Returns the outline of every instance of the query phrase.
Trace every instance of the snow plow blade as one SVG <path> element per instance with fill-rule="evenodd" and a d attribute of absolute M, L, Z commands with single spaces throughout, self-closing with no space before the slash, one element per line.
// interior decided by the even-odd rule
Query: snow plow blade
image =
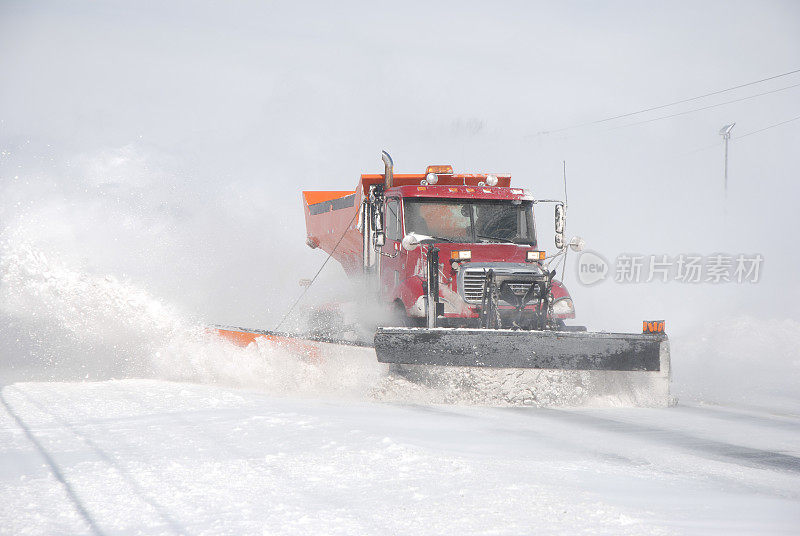
<path fill-rule="evenodd" d="M 669 376 L 669 342 L 665 334 L 631 334 L 596 332 L 542 331 L 525 331 L 473 329 L 424 328 L 379 328 L 375 335 L 374 342 L 377 358 L 379 362 L 407 365 L 420 365 L 530 369 L 660 372 Z"/>

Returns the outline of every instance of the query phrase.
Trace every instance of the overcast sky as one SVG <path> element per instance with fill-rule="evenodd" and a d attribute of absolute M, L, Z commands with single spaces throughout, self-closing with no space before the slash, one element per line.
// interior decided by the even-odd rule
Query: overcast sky
<path fill-rule="evenodd" d="M 398 172 L 421 172 L 428 163 L 447 163 L 462 171 L 512 172 L 513 182 L 543 197 L 562 196 L 561 165 L 567 160 L 570 208 L 567 231 L 585 237 L 588 247 L 612 259 L 621 253 L 662 254 L 763 253 L 764 275 L 758 285 L 605 284 L 582 288 L 568 271 L 566 283 L 575 296 L 580 320 L 607 329 L 634 329 L 641 318 L 668 318 L 678 327 L 736 310 L 769 317 L 800 317 L 799 255 L 796 248 L 800 120 L 737 139 L 738 137 L 800 115 L 800 87 L 641 125 L 629 124 L 800 84 L 800 73 L 647 114 L 566 130 L 560 129 L 700 95 L 800 68 L 800 2 L 399 2 L 382 5 L 371 2 L 40 2 L 0 0 L 0 223 L 6 236 L 23 237 L 87 270 L 126 277 L 209 321 L 268 327 L 298 293 L 297 278 L 312 276 L 325 257 L 304 247 L 301 189 L 353 189 L 361 172 L 381 172 L 380 149 L 391 151 Z M 719 127 L 734 120 L 727 209 L 722 201 L 723 155 Z M 333 287 L 343 272 L 332 266 L 320 280 Z"/>

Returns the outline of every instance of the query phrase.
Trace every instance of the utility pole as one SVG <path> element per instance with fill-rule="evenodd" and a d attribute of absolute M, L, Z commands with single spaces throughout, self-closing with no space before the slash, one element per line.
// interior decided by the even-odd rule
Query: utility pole
<path fill-rule="evenodd" d="M 731 129 L 732 130 L 736 123 L 735 122 L 724 126 L 720 129 L 719 134 L 723 137 L 724 141 L 725 149 L 724 172 L 724 188 L 725 198 L 727 199 L 728 170 L 728 142 L 730 138 Z"/>

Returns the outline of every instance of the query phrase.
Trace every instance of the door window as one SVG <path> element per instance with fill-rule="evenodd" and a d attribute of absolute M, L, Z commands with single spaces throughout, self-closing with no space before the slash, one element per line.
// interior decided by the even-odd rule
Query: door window
<path fill-rule="evenodd" d="M 385 230 L 387 238 L 392 240 L 399 241 L 403 238 L 400 235 L 401 231 L 400 226 L 400 220 L 399 216 L 400 208 L 399 200 L 393 198 L 388 200 L 386 204 L 385 219 Z"/>

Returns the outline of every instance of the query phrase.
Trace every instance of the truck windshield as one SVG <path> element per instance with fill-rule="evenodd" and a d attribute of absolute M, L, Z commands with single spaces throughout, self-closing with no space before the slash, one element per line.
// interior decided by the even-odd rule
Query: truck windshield
<path fill-rule="evenodd" d="M 405 233 L 413 232 L 455 242 L 504 242 L 535 245 L 534 225 L 531 202 L 523 202 L 515 204 L 510 200 L 451 200 L 420 198 L 406 198 L 404 201 Z"/>

